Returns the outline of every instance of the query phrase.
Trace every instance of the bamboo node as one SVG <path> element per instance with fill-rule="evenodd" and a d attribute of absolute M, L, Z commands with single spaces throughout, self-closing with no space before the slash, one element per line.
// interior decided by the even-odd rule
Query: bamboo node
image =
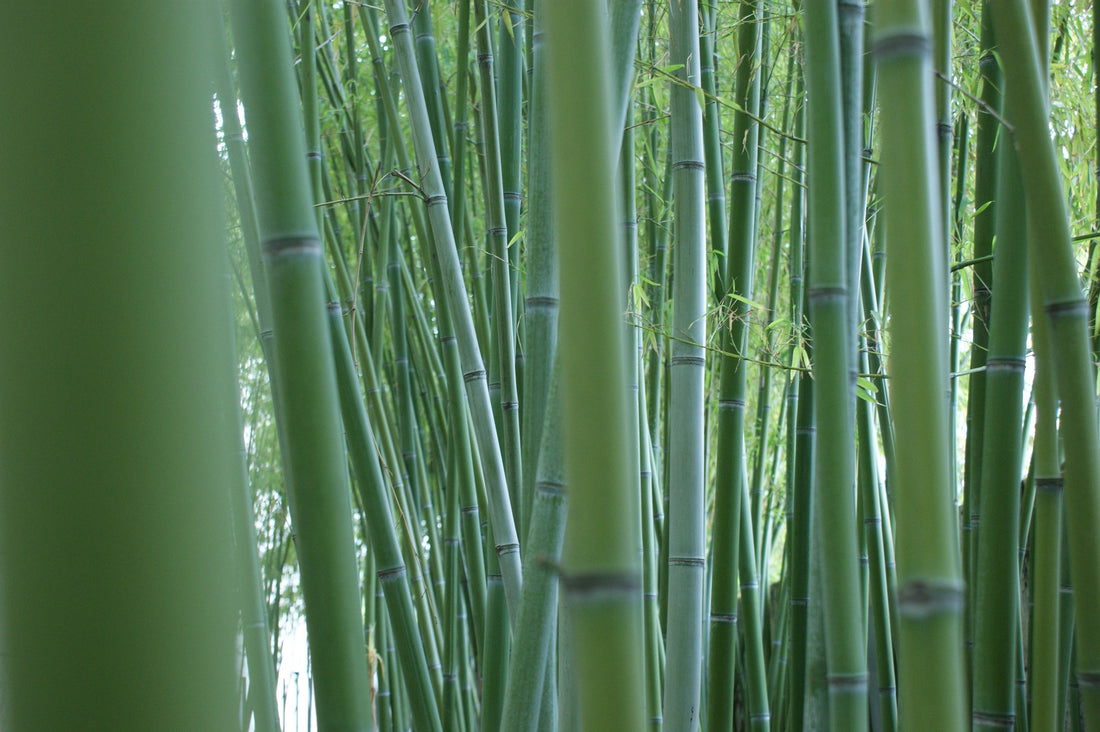
<path fill-rule="evenodd" d="M 697 170 L 701 171 L 705 169 L 704 163 L 702 161 L 692 160 L 681 160 L 683 161 L 678 161 L 671 166 L 672 171 L 681 170 Z"/>
<path fill-rule="evenodd" d="M 381 569 L 376 572 L 376 575 L 380 582 L 385 580 L 402 576 L 406 573 L 406 567 L 402 564 L 386 569 Z"/>
<path fill-rule="evenodd" d="M 506 544 L 499 544 L 495 546 L 498 557 L 502 557 L 518 553 L 519 551 L 519 543 L 508 543 Z"/>
<path fill-rule="evenodd" d="M 998 371 L 1007 372 L 1022 372 L 1025 367 L 1025 359 L 1016 357 L 993 357 L 986 361 L 985 369 L 987 374 Z"/>
<path fill-rule="evenodd" d="M 1057 319 L 1063 317 L 1083 316 L 1088 317 L 1088 305 L 1086 300 L 1082 298 L 1078 298 L 1072 300 L 1052 303 L 1045 305 L 1044 309 L 1050 319 Z"/>
<path fill-rule="evenodd" d="M 262 247 L 266 258 L 274 258 L 287 255 L 302 255 L 319 256 L 321 252 L 321 244 L 319 238 L 313 235 L 291 235 L 293 236 L 275 237 L 264 240 Z"/>
<path fill-rule="evenodd" d="M 1092 688 L 1100 688 L 1100 672 L 1090 671 L 1089 672 L 1077 671 L 1076 676 L 1077 682 L 1079 687 Z"/>
<path fill-rule="evenodd" d="M 866 672 L 858 672 L 860 673 L 842 674 L 831 674 L 826 676 L 827 684 L 829 688 L 830 692 L 836 691 L 843 692 L 865 692 L 868 682 L 868 676 Z"/>
<path fill-rule="evenodd" d="M 485 369 L 481 369 L 468 372 L 463 375 L 464 380 L 468 383 L 479 380 L 485 379 L 487 375 Z"/>
<path fill-rule="evenodd" d="M 930 54 L 932 49 L 931 42 L 927 34 L 917 31 L 902 31 L 876 39 L 873 45 L 872 52 L 875 59 L 880 62 L 884 60 L 905 56 L 926 56 Z"/>
<path fill-rule="evenodd" d="M 1015 725 L 1015 714 L 1002 714 L 987 712 L 974 711 L 971 716 L 972 721 L 975 725 L 980 724 L 986 726 L 991 726 L 997 728 L 1014 729 Z"/>
<path fill-rule="evenodd" d="M 961 612 L 964 601 L 964 586 L 960 583 L 947 581 L 918 579 L 907 582 L 898 592 L 898 608 L 901 615 L 910 618 L 924 618 L 936 614 Z"/>
<path fill-rule="evenodd" d="M 610 596 L 633 595 L 641 589 L 639 573 L 633 572 L 610 572 L 606 573 L 596 572 L 571 575 L 559 570 L 559 575 L 562 586 L 569 595 L 571 600 L 591 598 L 596 599 L 602 596 Z"/>
<path fill-rule="evenodd" d="M 1048 492 L 1061 492 L 1063 489 L 1063 478 L 1060 476 L 1056 477 L 1035 478 L 1035 486 L 1037 491 Z"/>

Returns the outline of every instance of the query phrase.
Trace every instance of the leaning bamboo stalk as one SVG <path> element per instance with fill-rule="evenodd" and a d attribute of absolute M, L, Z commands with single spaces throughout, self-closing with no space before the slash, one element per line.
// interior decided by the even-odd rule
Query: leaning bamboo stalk
<path fill-rule="evenodd" d="M 533 732 L 540 727 L 540 703 L 544 687 L 554 669 L 548 669 L 547 662 L 552 658 L 557 612 L 558 583 L 553 567 L 560 561 L 566 516 L 566 487 L 562 456 L 561 411 L 556 384 L 552 383 L 551 393 L 548 397 L 542 448 L 539 452 L 539 465 L 534 489 L 531 522 L 525 547 L 525 583 L 520 605 L 513 657 L 505 695 L 502 729 L 512 732 Z"/>
<path fill-rule="evenodd" d="M 279 729 L 279 722 L 276 695 L 276 675 L 272 655 L 268 650 L 271 644 L 270 621 L 264 602 L 261 571 L 255 555 L 256 545 L 255 517 L 250 493 L 244 493 L 244 500 L 234 504 L 234 528 L 239 554 L 248 551 L 250 556 L 238 566 L 244 570 L 238 589 L 242 599 L 242 622 L 246 655 L 249 672 L 249 698 L 258 732 Z M 227 149 L 230 159 L 238 214 L 254 277 L 257 270 L 262 274 L 262 262 L 252 254 L 259 254 L 258 233 L 243 136 L 236 108 L 236 96 L 229 72 L 229 56 L 225 41 L 225 29 L 220 14 L 210 13 L 215 31 L 210 36 L 220 38 L 221 53 L 215 61 L 215 82 Z M 256 325 L 260 331 L 270 320 L 270 306 L 267 300 L 266 284 L 256 288 Z M 243 434 L 239 424 L 236 433 Z M 234 501 L 241 500 L 234 494 Z"/>
<path fill-rule="evenodd" d="M 435 148 L 420 80 L 404 3 L 399 0 L 387 0 L 386 7 L 390 22 L 390 36 L 397 52 L 413 133 L 435 248 L 443 280 L 444 290 L 456 333 L 471 414 L 475 425 L 475 435 L 487 483 L 487 497 L 509 610 L 509 616 L 513 623 L 522 584 L 518 536 L 508 494 L 507 479 L 489 397 L 485 371 L 464 284 L 447 202 L 438 166 L 435 162 Z"/>
<path fill-rule="evenodd" d="M 523 480 L 523 507 L 532 505 L 535 477 L 551 374 L 557 343 L 558 291 L 558 268 L 551 202 L 549 142 L 541 0 L 534 4 L 535 15 L 532 25 L 533 69 L 529 94 L 527 179 L 529 207 L 527 222 L 525 266 L 527 273 L 523 316 L 526 330 L 523 408 L 521 412 L 522 458 L 525 474 Z M 521 525 L 528 525 L 526 514 Z"/>
<path fill-rule="evenodd" d="M 1080 620 L 1077 625 L 1077 673 L 1083 709 L 1091 725 L 1100 724 L 1100 540 L 1094 528 L 1100 524 L 1100 457 L 1091 348 L 1088 331 L 1088 309 L 1077 276 L 1058 159 L 1049 132 L 1043 65 L 1036 43 L 1032 20 L 1024 2 L 992 3 L 1006 81 L 1013 91 L 1007 111 L 1015 126 L 1014 139 L 1020 156 L 1029 216 L 1044 223 L 1045 240 L 1031 242 L 1042 301 L 1050 329 L 1065 454 L 1064 485 L 1071 566 L 1074 580 L 1075 604 Z"/>
<path fill-rule="evenodd" d="M 276 356 L 290 458 L 290 496 L 302 576 L 320 720 L 326 725 L 355 727 L 369 725 L 369 708 L 360 692 L 368 683 L 365 656 L 361 653 L 363 634 L 347 477 L 342 446 L 332 349 L 324 307 L 321 246 L 305 160 L 305 146 L 283 10 L 276 2 L 234 2 L 230 5 L 237 44 L 242 97 L 249 114 L 249 133 L 259 226 L 271 297 Z M 308 497 L 300 492 L 309 485 Z"/>
<path fill-rule="evenodd" d="M 485 0 L 474 0 L 481 104 L 482 135 L 486 148 L 486 185 L 485 189 L 487 234 L 491 259 L 491 277 L 493 289 L 494 344 L 499 358 L 497 365 L 501 380 L 500 408 L 502 417 L 502 434 L 505 468 L 514 515 L 517 520 L 522 517 L 520 414 L 515 365 L 516 349 L 511 287 L 506 209 L 502 170 L 492 48 L 489 42 L 489 24 Z"/>

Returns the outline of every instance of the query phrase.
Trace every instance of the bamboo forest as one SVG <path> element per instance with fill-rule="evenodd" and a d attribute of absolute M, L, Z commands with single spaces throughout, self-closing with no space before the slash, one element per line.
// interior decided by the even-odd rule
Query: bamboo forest
<path fill-rule="evenodd" d="M 125 3 L 10 3 L 0 34 L 0 730 L 235 730 L 239 732 L 752 730 L 893 732 L 1100 730 L 1100 442 L 1096 372 L 1100 357 L 1100 163 L 1095 8 L 1081 0 L 145 0 Z"/>

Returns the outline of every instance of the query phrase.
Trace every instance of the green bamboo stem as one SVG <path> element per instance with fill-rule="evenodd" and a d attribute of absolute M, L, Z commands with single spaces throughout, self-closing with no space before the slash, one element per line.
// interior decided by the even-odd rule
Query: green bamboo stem
<path fill-rule="evenodd" d="M 492 266 L 494 341 L 499 360 L 497 364 L 501 379 L 500 409 L 502 414 L 503 447 L 506 477 L 517 526 L 522 514 L 520 424 L 520 412 L 515 368 L 516 354 L 508 245 L 508 230 L 505 215 L 505 201 L 501 167 L 501 156 L 496 105 L 492 50 L 489 44 L 488 14 L 484 0 L 474 0 L 475 18 L 478 26 L 477 40 L 480 83 L 482 131 L 486 146 L 486 220 Z"/>
<path fill-rule="evenodd" d="M 790 602 L 791 624 L 788 719 L 789 729 L 804 729 L 807 703 L 809 657 L 808 652 L 811 559 L 810 546 L 813 507 L 811 499 L 816 430 L 814 425 L 812 408 L 813 382 L 806 373 L 798 377 L 799 385 L 798 406 L 795 431 L 795 444 L 792 498 L 790 502 L 791 515 L 788 519 L 790 551 L 792 558 L 790 565 Z"/>
<path fill-rule="evenodd" d="M 525 585 L 520 604 L 511 669 L 507 683 L 501 728 L 516 732 L 532 732 L 539 728 L 540 702 L 549 672 L 547 662 L 551 660 L 556 625 L 558 585 L 553 569 L 561 557 L 566 515 L 566 488 L 562 457 L 561 408 L 553 381 L 543 433 L 544 446 L 539 452 L 539 468 L 535 488 L 530 529 L 525 547 Z"/>
<path fill-rule="evenodd" d="M 993 266 L 991 260 L 983 260 L 972 268 L 972 345 L 970 362 L 969 393 L 966 421 L 966 434 L 962 547 L 964 566 L 971 587 L 975 587 L 976 539 L 971 532 L 972 515 L 979 505 L 985 421 L 984 417 L 986 381 L 984 369 L 988 347 Z M 982 76 L 981 97 L 983 103 L 977 110 L 977 124 L 974 196 L 973 259 L 991 257 L 997 209 L 995 197 L 1000 157 L 994 150 L 1000 126 L 993 113 L 1001 107 L 1001 71 L 993 52 L 994 43 L 991 12 L 987 2 L 983 2 L 982 9 L 979 70 Z M 967 609 L 966 639 L 973 642 L 972 600 Z"/>
<path fill-rule="evenodd" d="M 696 0 L 686 0 L 669 4 L 670 62 L 679 67 L 675 73 L 681 84 L 673 84 L 670 92 L 672 111 L 672 193 L 675 211 L 672 341 L 670 347 L 668 434 L 669 498 L 667 651 L 663 722 L 670 732 L 689 732 L 697 727 L 701 697 L 702 624 L 705 571 L 705 485 L 703 397 L 704 359 L 701 344 L 706 342 L 706 250 L 704 204 L 705 184 L 701 104 L 693 90 L 700 80 L 698 17 Z"/>
<path fill-rule="evenodd" d="M 966 701 L 961 643 L 963 587 L 955 530 L 947 406 L 947 341 L 942 331 L 947 323 L 945 247 L 935 151 L 930 22 L 925 5 L 904 0 L 892 0 L 877 7 L 878 30 L 875 45 L 880 83 L 882 146 L 880 180 L 886 215 L 887 272 L 891 303 L 890 398 L 897 439 L 894 448 L 897 475 L 893 488 L 894 508 L 898 523 L 896 535 L 899 629 L 898 668 L 901 729 L 961 730 L 965 726 Z"/>
<path fill-rule="evenodd" d="M 546 4 L 548 90 L 555 110 L 570 110 L 551 119 L 556 230 L 559 235 L 562 288 L 561 317 L 561 358 L 565 456 L 571 491 L 561 571 L 563 602 L 568 618 L 569 662 L 575 670 L 578 712 L 584 729 L 642 729 L 645 709 L 642 667 L 641 606 L 637 496 L 632 494 L 628 427 L 627 352 L 622 320 L 621 263 L 615 193 L 615 151 L 618 138 L 612 123 L 609 38 L 602 8 L 590 3 L 565 1 Z"/>
<path fill-rule="evenodd" d="M 497 53 L 499 60 L 499 79 L 496 90 L 499 142 L 505 219 L 507 223 L 506 243 L 512 244 L 520 230 L 520 216 L 523 197 L 522 188 L 522 166 L 523 86 L 525 18 L 519 7 L 523 0 L 511 0 L 500 12 Z M 520 249 L 517 240 L 516 253 Z M 519 294 L 513 291 L 514 298 Z"/>
<path fill-rule="evenodd" d="M 244 641 L 249 673 L 249 698 L 257 731 L 279 730 L 276 690 L 276 673 L 270 649 L 272 640 L 264 595 L 263 580 L 257 556 L 256 525 L 248 479 L 247 462 L 241 468 L 244 472 L 246 492 L 232 492 L 234 528 L 239 559 L 238 567 Z M 215 82 L 224 135 L 231 162 L 237 208 L 250 265 L 262 275 L 262 262 L 252 254 L 259 254 L 257 225 L 242 131 L 236 109 L 236 96 L 229 72 L 229 56 L 225 41 L 225 27 L 219 13 L 210 12 L 211 38 L 218 38 L 221 52 L 215 65 Z M 270 321 L 270 309 L 265 286 L 256 287 L 256 326 L 258 334 Z M 238 412 L 235 434 L 243 434 Z"/>
<path fill-rule="evenodd" d="M 439 68 L 431 12 L 433 4 L 425 2 L 416 7 L 412 20 L 417 62 L 417 67 L 420 73 L 420 81 L 424 94 L 441 178 L 448 197 L 452 196 L 452 192 L 448 187 L 451 181 L 450 137 L 446 120 L 444 105 L 446 97 L 443 92 L 442 77 Z"/>
<path fill-rule="evenodd" d="M 712 252 L 724 257 L 726 253 L 727 239 L 725 180 L 721 139 L 721 119 L 715 78 L 717 61 L 715 46 L 717 9 L 711 1 L 703 5 L 703 26 L 700 36 L 700 51 L 701 55 L 700 74 L 705 100 L 703 116 L 704 154 L 706 164 L 707 216 Z M 713 284 L 716 301 L 721 302 L 727 293 L 723 284 L 723 277 L 719 276 Z M 751 70 L 735 63 L 738 76 L 750 74 Z M 742 14 L 747 3 L 738 3 Z M 746 58 L 744 65 L 750 67 Z"/>
<path fill-rule="evenodd" d="M 815 467 L 814 536 L 824 542 L 813 553 L 821 555 L 830 723 L 834 729 L 854 730 L 867 728 L 867 681 L 865 637 L 861 604 L 855 497 L 854 393 L 851 381 L 854 337 L 849 298 L 856 295 L 849 292 L 843 123 L 839 79 L 838 39 L 831 30 L 837 26 L 836 6 L 829 1 L 806 2 L 806 74 L 808 94 L 809 214 L 809 282 L 807 297 L 814 334 L 815 421 L 818 428 Z"/>
<path fill-rule="evenodd" d="M 878 721 L 883 732 L 892 732 L 897 729 L 897 686 L 894 656 L 894 644 L 891 623 L 890 587 L 884 543 L 883 510 L 880 498 L 879 454 L 874 428 L 874 404 L 861 398 L 856 405 L 856 415 L 859 446 L 859 486 L 868 556 L 868 593 L 870 600 L 870 637 L 873 642 L 874 669 L 877 686 Z M 861 362 L 864 372 L 868 370 L 867 351 L 862 349 Z"/>
<path fill-rule="evenodd" d="M 741 598 L 741 610 L 744 617 L 745 657 L 746 676 L 745 686 L 748 697 L 747 711 L 749 720 L 749 728 L 754 732 L 767 732 L 770 728 L 770 715 L 764 654 L 760 589 L 754 549 L 753 527 L 747 507 L 749 499 L 747 483 L 742 480 L 741 493 L 742 508 L 739 512 L 740 532 L 739 570 Z"/>
<path fill-rule="evenodd" d="M 298 109 L 284 16 L 276 3 L 235 3 L 230 4 L 236 36 L 242 95 L 249 117 L 249 137 L 257 187 L 257 212 L 272 305 L 276 356 L 290 458 L 290 499 L 302 576 L 316 685 L 319 721 L 327 726 L 356 728 L 369 724 L 369 708 L 359 691 L 368 684 L 363 643 L 346 469 L 341 445 L 334 365 L 324 306 L 321 247 L 306 168 L 305 142 L 299 117 L 286 111 Z M 309 486 L 309 499 L 299 494 L 302 486 Z"/>
<path fill-rule="evenodd" d="M 511 642 L 509 631 L 500 565 L 494 553 L 490 552 L 486 554 L 487 602 L 486 626 L 484 634 L 485 648 L 482 658 L 482 693 L 481 726 L 485 732 L 494 732 L 507 729 L 502 726 L 502 719 L 507 679 L 509 675 Z M 486 541 L 493 546 L 492 526 L 486 526 Z"/>
<path fill-rule="evenodd" d="M 228 494 L 236 465 L 226 423 L 234 396 L 219 183 L 215 158 L 209 85 L 219 49 L 210 33 L 210 4 L 192 3 L 169 6 L 52 9 L 29 6 L 12 13 L 11 31 L 4 33 L 2 85 L 32 106 L 0 121 L 4 133 L 29 143 L 5 157 L 0 188 L 5 242 L 2 331 L 21 348 L 2 361 L 4 403 L 2 542 L 5 726 L 35 731 L 71 727 L 74 720 L 98 728 L 229 729 L 237 722 L 233 661 L 235 622 Z M 78 141 L 66 130 L 73 119 L 83 120 Z M 65 201 L 66 215 L 57 215 L 58 195 Z M 45 56 L 29 67 L 25 60 L 40 53 Z M 57 287 L 64 298 L 42 297 Z M 71 303 L 83 303 L 76 318 Z"/>
<path fill-rule="evenodd" d="M 523 315 L 526 327 L 524 392 L 521 429 L 524 473 L 522 506 L 529 507 L 533 502 L 534 483 L 549 388 L 551 370 L 557 342 L 558 290 L 558 269 L 551 203 L 549 142 L 541 0 L 536 0 L 532 39 L 534 68 L 532 72 L 528 120 L 528 210 L 525 260 L 527 272 Z M 529 526 L 529 516 L 525 516 L 520 525 Z"/>
<path fill-rule="evenodd" d="M 974 625 L 972 723 L 973 729 L 1002 729 L 1013 724 L 1015 716 L 1016 641 L 1019 634 L 1019 577 L 1017 561 L 1022 447 L 1017 430 L 1023 419 L 1023 389 L 1028 310 L 1027 291 L 1027 246 L 1022 183 L 1014 151 L 1009 147 L 1000 148 L 996 253 L 993 275 L 998 286 L 993 293 L 986 375 L 985 442 L 982 453 L 979 525 L 971 518 L 971 532 L 977 532 L 976 587 L 972 594 L 975 617 L 982 619 Z"/>
<path fill-rule="evenodd" d="M 713 576 L 711 587 L 707 663 L 707 725 L 709 730 L 730 729 L 734 720 L 734 682 L 738 649 L 738 589 L 736 581 L 741 547 L 741 511 L 750 511 L 749 525 L 757 518 L 750 502 L 742 501 L 741 494 L 747 471 L 744 444 L 746 387 L 748 362 L 736 356 L 748 352 L 749 301 L 753 300 L 753 279 L 756 225 L 754 217 L 757 172 L 758 126 L 753 119 L 759 108 L 760 73 L 756 65 L 760 49 L 759 7 L 755 2 L 739 3 L 738 61 L 735 82 L 736 101 L 744 110 L 735 115 L 733 135 L 736 142 L 731 152 L 731 218 L 724 275 L 720 279 L 730 289 L 722 294 L 730 315 L 721 323 L 722 351 L 730 355 L 721 358 L 714 519 L 711 548 Z M 751 549 L 751 563 L 756 564 L 756 548 Z"/>
<path fill-rule="evenodd" d="M 402 559 L 385 481 L 375 447 L 376 441 L 359 391 L 350 349 L 345 337 L 338 305 L 329 306 L 329 321 L 336 351 L 336 371 L 340 392 L 343 421 L 347 435 L 351 460 L 355 471 L 369 536 L 374 553 L 378 583 L 383 591 L 390 619 L 401 672 L 413 701 L 412 708 L 417 727 L 421 729 L 441 729 L 436 696 L 425 654 L 426 634 L 419 632 L 406 565 Z"/>

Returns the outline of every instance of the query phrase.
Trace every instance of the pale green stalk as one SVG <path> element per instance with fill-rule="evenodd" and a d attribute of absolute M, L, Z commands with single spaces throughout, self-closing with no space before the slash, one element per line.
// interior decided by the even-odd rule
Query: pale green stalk
<path fill-rule="evenodd" d="M 561 320 L 561 362 L 565 458 L 571 491 L 561 571 L 563 603 L 568 619 L 569 658 L 576 680 L 578 714 L 584 729 L 642 729 L 645 707 L 642 678 L 641 575 L 636 538 L 639 534 L 637 496 L 633 495 L 628 430 L 627 350 L 622 316 L 621 263 L 615 190 L 615 151 L 619 137 L 613 128 L 610 98 L 610 45 L 603 8 L 592 3 L 559 1 L 545 5 L 548 61 L 548 88 L 554 109 L 562 111 L 551 118 L 556 228 L 559 238 L 562 285 Z"/>
<path fill-rule="evenodd" d="M 705 184 L 701 104 L 693 89 L 700 83 L 698 16 L 696 0 L 671 0 L 669 13 L 670 57 L 678 82 L 671 85 L 672 181 L 676 244 L 674 248 L 672 341 L 670 347 L 670 394 L 668 420 L 670 481 L 667 488 L 669 497 L 667 655 L 664 720 L 669 732 L 690 732 L 698 727 L 701 698 L 702 627 L 705 572 L 705 485 L 703 392 L 704 386 L 704 356 L 702 344 L 706 342 L 706 289 Z"/>
<path fill-rule="evenodd" d="M 888 0 L 877 7 L 876 59 L 878 64 L 882 138 L 880 180 L 886 216 L 887 271 L 891 304 L 890 394 L 895 435 L 896 478 L 892 490 L 896 522 L 899 631 L 898 664 L 900 723 L 902 729 L 962 730 L 965 726 L 966 695 L 961 642 L 964 586 L 957 547 L 950 456 L 955 441 L 948 436 L 947 391 L 947 308 L 942 215 L 935 150 L 930 21 L 927 5 L 917 0 Z"/>

